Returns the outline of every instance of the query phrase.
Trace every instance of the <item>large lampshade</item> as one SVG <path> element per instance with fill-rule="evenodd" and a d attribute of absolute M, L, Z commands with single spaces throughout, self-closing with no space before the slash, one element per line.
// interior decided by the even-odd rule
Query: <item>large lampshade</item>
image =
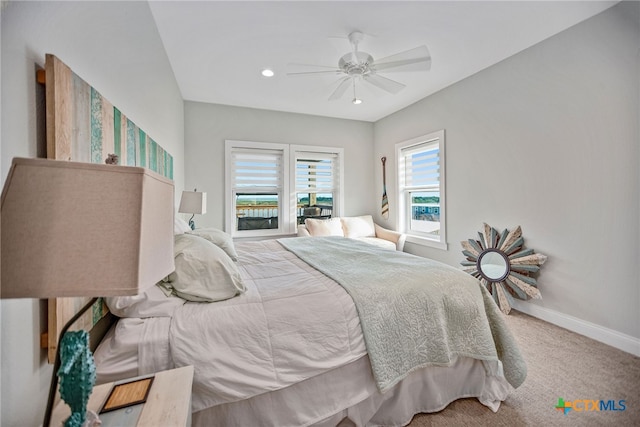
<path fill-rule="evenodd" d="M 40 159 L 25 159 L 15 158 L 4 186 L 1 202 L 1 298 L 38 298 L 84 296 L 112 296 L 135 295 L 174 271 L 173 236 L 174 189 L 172 181 L 144 168 Z"/>

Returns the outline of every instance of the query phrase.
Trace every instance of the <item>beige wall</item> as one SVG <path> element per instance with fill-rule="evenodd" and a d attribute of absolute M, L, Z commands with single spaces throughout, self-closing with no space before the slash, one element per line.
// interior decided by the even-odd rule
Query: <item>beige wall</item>
<path fill-rule="evenodd" d="M 184 175 L 183 160 L 183 103 L 147 2 L 6 2 L 2 1 L 1 52 L 2 90 L 1 111 L 0 178 L 3 185 L 13 156 L 36 157 L 39 153 L 38 146 L 44 142 L 43 88 L 35 82 L 36 68 L 44 66 L 45 53 L 55 54 L 112 102 L 174 156 L 176 187 L 181 192 Z M 46 328 L 45 301 L 23 299 L 19 300 L 4 300 L 0 301 L 1 426 L 36 426 L 42 422 L 52 368 L 45 361 L 46 352 L 39 348 L 39 336 Z"/>
<path fill-rule="evenodd" d="M 263 142 L 327 146 L 344 148 L 345 198 L 344 215 L 356 215 L 369 213 L 370 202 L 366 196 L 373 191 L 373 171 L 370 166 L 374 160 L 372 151 L 373 131 L 373 123 L 256 109 L 191 102 L 185 102 L 185 154 L 186 160 L 185 185 L 187 189 L 197 188 L 207 192 L 207 214 L 194 218 L 198 227 L 218 227 L 224 229 L 224 196 L 225 174 L 224 167 L 225 139 Z"/>
<path fill-rule="evenodd" d="M 544 300 L 519 305 L 523 310 L 599 338 L 601 333 L 617 340 L 615 344 L 640 354 L 640 276 L 637 269 L 640 258 L 639 75 L 640 3 L 634 2 L 615 6 L 601 14 L 377 122 L 374 129 L 376 155 L 394 156 L 394 143 L 441 129 L 446 131 L 447 232 L 449 247 L 448 252 L 407 244 L 408 251 L 456 265 L 462 260 L 460 241 L 474 237 L 484 222 L 501 229 L 522 226 L 526 245 L 550 257 L 540 273 L 539 284 Z M 389 225 L 395 225 L 397 208 L 395 181 L 391 172 L 388 195 L 392 201 Z"/>

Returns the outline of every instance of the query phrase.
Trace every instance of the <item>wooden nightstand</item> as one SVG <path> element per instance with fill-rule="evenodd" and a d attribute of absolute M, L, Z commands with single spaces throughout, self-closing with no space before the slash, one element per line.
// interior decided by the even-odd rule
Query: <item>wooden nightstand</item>
<path fill-rule="evenodd" d="M 161 426 L 166 427 L 191 426 L 191 393 L 194 368 L 190 366 L 179 368 L 156 373 L 146 401 L 143 406 L 136 426 L 156 427 Z M 126 380 L 113 383 L 107 383 L 94 387 L 88 403 L 88 409 L 98 412 L 106 400 L 114 384 L 125 382 L 130 380 Z M 70 408 L 61 401 L 54 407 L 51 422 L 51 427 L 60 427 L 70 414 Z M 109 425 L 103 423 L 101 427 L 109 427 Z"/>

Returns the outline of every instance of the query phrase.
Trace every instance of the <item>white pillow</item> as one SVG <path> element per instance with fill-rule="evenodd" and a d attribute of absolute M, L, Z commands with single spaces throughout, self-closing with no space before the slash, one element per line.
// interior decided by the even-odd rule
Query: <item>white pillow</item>
<path fill-rule="evenodd" d="M 340 218 L 321 219 L 317 219 L 307 218 L 305 221 L 305 225 L 310 235 L 315 237 L 326 236 L 344 236 L 342 225 Z"/>
<path fill-rule="evenodd" d="M 365 216 L 351 217 L 343 217 L 341 218 L 345 236 L 349 238 L 372 237 L 376 237 L 374 223 L 371 215 L 363 215 Z"/>
<path fill-rule="evenodd" d="M 186 233 L 201 237 L 211 242 L 225 251 L 233 261 L 237 261 L 238 257 L 232 238 L 229 234 L 221 230 L 213 228 L 203 228 L 201 229 L 190 230 Z"/>
<path fill-rule="evenodd" d="M 186 300 L 202 302 L 210 302 L 228 299 L 244 292 L 246 289 L 237 267 L 228 255 L 220 248 L 204 238 L 189 234 L 183 234 L 174 236 L 175 271 L 169 275 L 169 280 L 158 285 L 172 291 L 172 293 Z"/>
<path fill-rule="evenodd" d="M 132 296 L 106 297 L 105 301 L 111 312 L 118 317 L 133 318 L 164 317 L 171 317 L 175 309 L 185 303 L 183 299 L 173 296 L 167 296 L 159 287 L 154 285 L 138 295 Z"/>
<path fill-rule="evenodd" d="M 183 234 L 189 231 L 192 231 L 190 227 L 187 222 L 183 219 L 175 215 L 174 218 L 174 235 Z"/>

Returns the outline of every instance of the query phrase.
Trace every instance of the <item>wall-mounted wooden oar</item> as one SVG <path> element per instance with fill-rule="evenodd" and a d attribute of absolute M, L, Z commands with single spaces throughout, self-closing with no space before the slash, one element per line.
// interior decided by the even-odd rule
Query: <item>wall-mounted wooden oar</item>
<path fill-rule="evenodd" d="M 383 178 L 383 191 L 381 209 L 382 207 L 382 217 L 387 220 L 389 216 L 389 206 L 387 194 L 386 189 L 386 157 L 382 157 L 381 160 L 382 164 Z"/>

